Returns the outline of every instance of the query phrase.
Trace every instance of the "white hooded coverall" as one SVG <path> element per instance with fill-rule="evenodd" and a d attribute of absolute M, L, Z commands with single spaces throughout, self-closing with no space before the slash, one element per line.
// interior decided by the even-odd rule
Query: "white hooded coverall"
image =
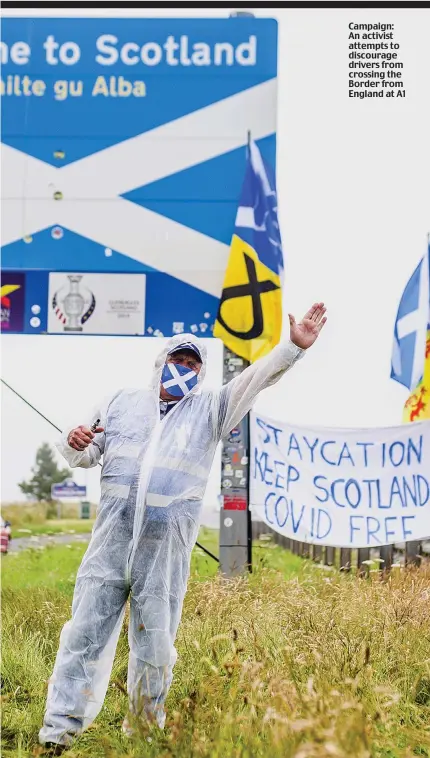
<path fill-rule="evenodd" d="M 181 334 L 171 338 L 157 358 L 150 389 L 120 390 L 103 408 L 96 409 L 89 425 L 97 418 L 104 429 L 83 452 L 76 451 L 68 445 L 66 431 L 57 446 L 70 467 L 95 467 L 103 454 L 101 477 L 101 498 L 90 542 L 78 571 L 72 606 L 72 617 L 63 628 L 53 673 L 49 683 L 44 722 L 39 734 L 40 743 L 68 744 L 95 719 L 104 701 L 127 600 L 130 596 L 128 688 L 131 711 L 142 709 L 163 728 L 165 720 L 164 702 L 172 680 L 172 672 L 177 656 L 174 645 L 189 574 L 191 553 L 197 538 L 203 497 L 217 445 L 239 422 L 250 409 L 259 392 L 278 381 L 304 352 L 289 341 L 282 343 L 217 391 L 202 391 L 201 386 L 206 372 L 206 348 L 194 335 Z M 159 402 L 160 380 L 168 352 L 185 341 L 197 342 L 202 356 L 202 366 L 196 386 L 161 420 Z"/>

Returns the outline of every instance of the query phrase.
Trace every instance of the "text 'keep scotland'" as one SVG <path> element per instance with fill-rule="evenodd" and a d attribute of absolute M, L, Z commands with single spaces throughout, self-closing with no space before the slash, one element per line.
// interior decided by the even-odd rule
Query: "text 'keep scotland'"
<path fill-rule="evenodd" d="M 406 91 L 402 80 L 404 64 L 399 60 L 399 52 L 400 44 L 394 41 L 394 24 L 357 24 L 352 22 L 348 24 L 349 34 L 349 88 L 348 93 L 350 98 L 401 98 L 406 97 Z"/>
<path fill-rule="evenodd" d="M 286 536 L 313 541 L 327 540 L 326 544 L 364 547 L 421 538 L 428 533 L 428 510 L 430 506 L 430 468 L 429 463 L 430 439 L 422 428 L 399 434 L 387 433 L 386 439 L 382 430 L 363 439 L 362 434 L 342 432 L 319 433 L 294 431 L 287 426 L 278 427 L 256 416 L 252 436 L 250 468 L 251 498 L 263 520 Z"/>

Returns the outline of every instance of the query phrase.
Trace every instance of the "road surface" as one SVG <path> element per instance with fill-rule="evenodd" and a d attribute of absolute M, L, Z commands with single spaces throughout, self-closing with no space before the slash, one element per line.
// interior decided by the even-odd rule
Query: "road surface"
<path fill-rule="evenodd" d="M 79 534 L 77 533 L 67 533 L 63 534 L 43 535 L 13 538 L 10 543 L 8 552 L 13 553 L 19 552 L 28 548 L 35 548 L 49 544 L 61 544 L 84 543 L 88 543 L 91 537 L 90 533 Z M 202 525 L 213 528 L 219 528 L 219 512 L 206 513 L 202 521 Z M 430 540 L 425 540 L 422 544 L 423 553 L 427 556 L 430 555 Z M 401 558 L 403 551 L 403 545 L 396 545 L 396 558 Z"/>
<path fill-rule="evenodd" d="M 35 548 L 38 546 L 44 546 L 48 544 L 69 544 L 77 542 L 83 542 L 88 543 L 92 533 L 86 533 L 82 534 L 76 533 L 66 533 L 62 534 L 39 535 L 24 537 L 13 537 L 9 545 L 9 553 L 19 552 L 28 548 Z M 219 529 L 219 511 L 205 508 L 202 513 L 202 525 L 210 528 Z"/>
<path fill-rule="evenodd" d="M 88 543 L 92 533 L 87 533 L 85 534 L 64 534 L 42 535 L 26 537 L 13 538 L 9 544 L 9 548 L 8 552 L 13 553 L 18 552 L 30 548 L 35 548 L 49 544 L 70 544 L 76 542 L 83 542 Z"/>

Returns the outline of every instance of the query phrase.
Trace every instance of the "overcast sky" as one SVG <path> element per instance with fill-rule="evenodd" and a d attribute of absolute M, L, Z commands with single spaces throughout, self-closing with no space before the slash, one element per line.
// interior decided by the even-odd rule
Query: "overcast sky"
<path fill-rule="evenodd" d="M 430 12 L 426 10 L 359 9 L 273 10 L 269 6 L 254 13 L 279 19 L 278 184 L 281 228 L 286 266 L 284 304 L 298 319 L 315 299 L 327 302 L 329 320 L 316 346 L 278 385 L 262 394 L 255 408 L 277 419 L 317 426 L 375 427 L 400 424 L 407 391 L 389 378 L 393 328 L 398 302 L 407 281 L 426 249 L 426 238 L 430 228 L 430 156 L 428 135 L 430 119 Z M 161 346 L 156 339 L 134 338 L 44 336 L 2 336 L 2 377 L 59 426 L 87 422 L 87 412 L 98 399 L 123 386 L 138 386 L 147 382 L 152 361 Z M 404 70 L 406 98 L 348 99 L 348 22 L 363 23 L 393 23 Z M 2 392 L 2 502 L 23 499 L 16 483 L 29 475 L 40 442 L 54 443 L 57 434 L 7 389 Z M 209 350 L 208 386 L 220 385 L 222 346 L 217 340 L 206 340 Z M 99 470 L 77 471 L 75 479 L 88 484 L 90 500 L 97 501 Z M 170 10 L 169 16 L 227 16 L 227 10 Z M 207 491 L 207 503 L 213 503 L 219 490 L 219 455 Z M 87 11 L 88 15 L 117 16 L 119 11 Z M 158 16 L 163 12 L 147 10 L 140 15 Z M 53 11 L 30 12 L 35 15 L 55 15 Z M 78 15 L 82 12 L 66 10 L 61 15 Z M 3 15 L 19 15 L 16 11 L 3 11 Z M 124 15 L 137 15 L 126 9 Z"/>

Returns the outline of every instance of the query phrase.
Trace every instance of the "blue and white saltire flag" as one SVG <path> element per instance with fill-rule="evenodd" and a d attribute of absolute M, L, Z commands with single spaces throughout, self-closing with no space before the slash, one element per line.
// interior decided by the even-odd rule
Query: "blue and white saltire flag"
<path fill-rule="evenodd" d="M 399 306 L 395 324 L 392 357 L 391 377 L 412 391 L 422 380 L 424 371 L 427 331 L 430 326 L 430 242 L 427 253 L 422 259 L 410 279 L 403 293 Z"/>
<path fill-rule="evenodd" d="M 195 371 L 191 370 L 186 367 L 179 364 L 167 363 L 164 367 L 161 380 L 164 388 L 174 397 L 182 398 L 197 384 L 198 377 Z"/>
<path fill-rule="evenodd" d="M 250 140 L 248 148 L 249 153 L 246 174 L 235 222 L 236 230 L 240 237 L 257 250 L 260 260 L 283 279 L 284 267 L 282 245 L 278 217 L 278 205 L 275 174 L 271 166 L 264 160 L 258 147 L 254 141 Z"/>

